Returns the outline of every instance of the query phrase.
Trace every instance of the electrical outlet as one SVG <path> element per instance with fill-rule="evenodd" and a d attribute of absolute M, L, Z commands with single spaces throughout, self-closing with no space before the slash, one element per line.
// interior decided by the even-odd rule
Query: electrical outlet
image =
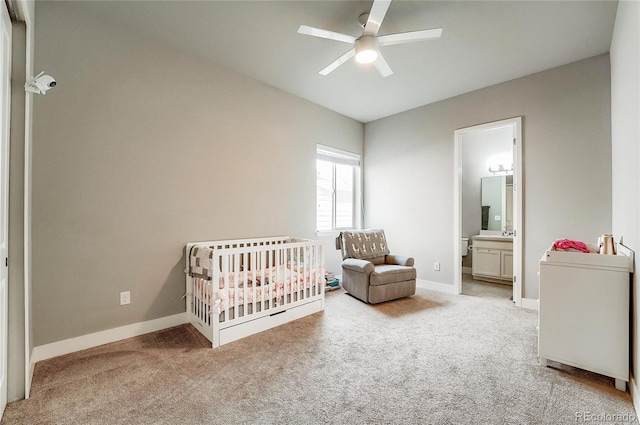
<path fill-rule="evenodd" d="M 130 291 L 125 291 L 127 292 L 120 292 L 120 305 L 126 305 L 130 304 L 131 300 L 130 295 Z"/>
<path fill-rule="evenodd" d="M 440 271 L 440 263 L 438 262 L 434 262 L 433 267 L 435 271 Z"/>

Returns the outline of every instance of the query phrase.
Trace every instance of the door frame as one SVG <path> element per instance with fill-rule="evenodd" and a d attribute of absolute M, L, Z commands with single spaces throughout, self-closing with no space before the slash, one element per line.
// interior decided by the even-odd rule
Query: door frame
<path fill-rule="evenodd" d="M 0 19 L 2 24 L 0 28 L 0 65 L 2 69 L 0 85 L 2 86 L 0 101 L 0 192 L 0 227 L 0 303 L 0 353 L 0 419 L 7 403 L 8 385 L 8 290 L 9 283 L 8 272 L 8 253 L 9 243 L 8 239 L 9 193 L 9 169 L 11 110 L 11 95 L 12 25 L 6 5 L 4 3 L 0 8 Z"/>
<path fill-rule="evenodd" d="M 454 294 L 462 294 L 462 267 L 460 245 L 462 234 L 462 144 L 463 136 L 470 133 L 508 126 L 512 126 L 514 135 L 513 156 L 514 154 L 513 187 L 514 198 L 513 223 L 514 234 L 513 243 L 513 270 L 514 274 L 513 289 L 513 300 L 516 306 L 522 307 L 523 289 L 522 273 L 524 229 L 523 222 L 523 171 L 522 160 L 523 156 L 522 141 L 522 117 L 516 117 L 458 129 L 454 131 L 454 235 Z"/>

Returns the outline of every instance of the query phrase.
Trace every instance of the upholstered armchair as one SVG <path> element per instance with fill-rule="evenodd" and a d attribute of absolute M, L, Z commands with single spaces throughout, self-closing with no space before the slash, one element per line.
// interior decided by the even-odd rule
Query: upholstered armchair
<path fill-rule="evenodd" d="M 337 239 L 337 248 L 341 249 L 343 258 L 342 269 L 342 286 L 351 295 L 365 302 L 374 304 L 405 297 L 415 294 L 416 284 L 416 272 L 413 258 L 390 254 L 383 229 L 344 230 Z"/>

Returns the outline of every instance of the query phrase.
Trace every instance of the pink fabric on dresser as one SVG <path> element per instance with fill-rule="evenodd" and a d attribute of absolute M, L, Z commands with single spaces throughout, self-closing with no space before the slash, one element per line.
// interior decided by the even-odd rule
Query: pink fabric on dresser
<path fill-rule="evenodd" d="M 559 239 L 554 242 L 554 248 L 557 250 L 578 252 L 589 253 L 589 250 L 587 246 L 584 242 L 566 239 Z"/>

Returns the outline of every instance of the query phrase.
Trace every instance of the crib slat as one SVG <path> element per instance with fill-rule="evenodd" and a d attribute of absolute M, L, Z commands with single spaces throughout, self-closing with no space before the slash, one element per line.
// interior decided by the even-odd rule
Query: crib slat
<path fill-rule="evenodd" d="M 302 292 L 302 296 L 304 299 L 306 294 L 307 280 L 307 276 L 309 264 L 308 263 L 309 259 L 307 247 L 305 247 L 300 249 L 302 257 L 298 262 L 300 270 L 300 263 L 302 266 L 302 282 L 301 286 Z"/>
<path fill-rule="evenodd" d="M 295 301 L 295 292 L 294 279 L 295 277 L 292 270 L 290 272 L 288 269 L 287 261 L 292 258 L 293 254 L 292 248 L 284 248 L 284 260 L 283 271 L 285 275 L 285 280 L 288 280 L 289 284 L 289 288 L 288 291 L 285 285 L 285 291 L 284 299 L 285 297 L 285 302 L 292 303 Z"/>
<path fill-rule="evenodd" d="M 243 284 L 243 315 L 249 314 L 247 304 L 248 306 L 248 286 L 249 284 L 247 268 L 248 268 L 247 261 L 247 252 L 242 252 L 242 270 L 243 280 L 242 278 Z"/>
<path fill-rule="evenodd" d="M 289 302 L 293 303 L 297 300 L 296 293 L 297 289 L 294 288 L 298 287 L 296 285 L 297 276 L 294 272 L 293 258 L 294 259 L 295 252 L 294 248 L 288 248 L 285 252 L 285 263 L 289 263 L 285 265 L 285 274 L 289 273 L 288 274 L 289 288 Z"/>
<path fill-rule="evenodd" d="M 251 249 L 250 260 L 250 265 L 249 265 L 251 272 L 253 285 L 252 288 L 252 311 L 254 315 L 257 311 L 256 309 L 257 291 L 259 287 L 257 283 L 256 263 L 256 259 L 257 251 Z M 255 248 L 255 243 L 251 245 Z"/>
<path fill-rule="evenodd" d="M 310 296 L 317 294 L 317 283 L 318 279 L 317 264 L 317 256 L 316 245 L 310 247 L 311 263 L 309 266 L 309 292 Z"/>
<path fill-rule="evenodd" d="M 310 291 L 309 292 L 310 282 L 307 281 L 307 277 L 306 274 L 310 272 L 312 267 L 312 263 L 309 262 L 313 260 L 309 256 L 309 251 L 305 251 L 304 247 L 302 250 L 301 248 L 302 254 L 302 258 L 301 260 L 304 265 L 304 271 L 305 275 L 304 277 L 305 281 L 304 286 L 304 297 L 308 297 L 312 295 Z"/>
<path fill-rule="evenodd" d="M 260 264 L 259 266 L 262 271 L 262 284 L 265 288 L 261 288 L 261 308 L 263 311 L 266 310 L 265 299 L 265 293 L 268 289 L 267 282 L 267 277 L 265 263 L 266 252 L 265 251 L 261 251 L 260 258 Z"/>
<path fill-rule="evenodd" d="M 311 271 L 313 274 L 313 276 L 310 276 L 310 295 L 318 294 L 317 290 L 317 286 L 319 277 L 318 268 L 318 264 L 319 260 L 318 255 L 317 246 L 314 245 L 312 248 L 313 256 L 313 262 L 311 267 Z M 324 285 L 324 275 L 322 272 L 322 281 Z"/>
<path fill-rule="evenodd" d="M 200 318 L 198 311 L 199 298 L 198 293 L 199 290 L 198 285 L 198 279 L 194 278 L 191 278 L 192 285 L 192 293 L 193 293 L 190 307 L 192 314 L 194 314 L 199 320 Z"/>
<path fill-rule="evenodd" d="M 201 291 L 200 287 L 201 285 L 199 281 L 201 279 L 193 279 L 197 281 L 195 282 L 194 283 L 194 296 L 192 306 L 194 313 L 199 320 L 203 320 L 200 313 L 201 307 L 201 300 L 200 291 Z"/>
<path fill-rule="evenodd" d="M 267 274 L 269 277 L 269 288 L 268 292 L 269 296 L 267 300 L 269 303 L 269 308 L 264 309 L 269 311 L 273 305 L 273 251 L 269 250 L 267 253 L 267 270 L 268 270 Z"/>
<path fill-rule="evenodd" d="M 324 251 L 320 242 L 316 242 L 317 261 L 316 270 L 317 268 L 316 278 L 317 284 L 321 286 L 319 286 L 319 291 L 316 292 L 316 294 L 322 293 L 323 307 L 324 309 L 325 278 L 324 280 L 325 270 L 325 262 Z"/>
<path fill-rule="evenodd" d="M 283 289 L 284 288 L 286 277 L 284 274 L 283 265 L 286 255 L 282 247 L 278 246 L 274 252 L 275 262 L 276 266 L 275 270 L 276 276 L 276 281 L 279 283 L 276 289 L 280 287 L 281 284 Z M 280 299 L 279 305 L 285 304 Z M 276 298 L 280 293 L 281 292 L 276 292 Z"/>
<path fill-rule="evenodd" d="M 197 317 L 206 324 L 207 319 L 203 314 L 204 305 L 203 304 L 203 291 L 203 279 L 198 279 L 197 290 L 196 308 L 197 312 Z"/>
<path fill-rule="evenodd" d="M 273 263 L 273 268 L 271 269 L 271 273 L 273 276 L 272 289 L 271 287 L 272 294 L 271 301 L 273 302 L 273 306 L 269 305 L 273 308 L 278 306 L 278 283 L 280 282 L 280 278 L 278 270 L 278 266 L 280 261 L 280 251 L 276 250 L 272 251 Z"/>
<path fill-rule="evenodd" d="M 232 255 L 233 261 L 233 271 L 234 293 L 234 320 L 240 316 L 239 311 L 239 295 L 240 291 L 239 284 L 240 284 L 239 277 L 239 255 L 237 254 Z"/>
<path fill-rule="evenodd" d="M 304 287 L 305 289 L 304 274 L 301 281 L 301 272 L 304 273 L 304 268 L 305 266 L 303 258 L 304 258 L 304 248 L 297 248 L 297 259 L 296 264 L 298 287 L 298 300 L 305 299 Z"/>
<path fill-rule="evenodd" d="M 272 289 L 274 301 L 273 302 L 273 307 L 279 306 L 278 299 L 277 301 L 278 295 L 279 271 L 279 262 L 278 264 L 279 257 L 277 247 L 274 247 L 274 250 L 272 251 L 273 265 L 273 278 L 274 284 Z"/>
<path fill-rule="evenodd" d="M 300 299 L 299 294 L 299 248 L 291 248 L 289 254 L 290 264 L 290 268 L 291 278 L 290 276 L 291 285 L 290 292 L 291 302 L 297 301 Z"/>
<path fill-rule="evenodd" d="M 222 267 L 223 279 L 223 294 L 225 294 L 227 301 L 227 307 L 225 310 L 224 320 L 228 323 L 230 316 L 231 300 L 229 296 L 229 256 L 226 255 L 222 257 L 222 263 L 223 269 Z"/>
<path fill-rule="evenodd" d="M 296 254 L 297 250 L 293 247 L 287 248 L 286 257 L 286 263 L 285 273 L 288 273 L 289 289 L 288 293 L 289 295 L 289 302 L 294 303 L 298 298 L 297 294 L 298 288 L 298 277 L 295 271 L 296 267 Z"/>

